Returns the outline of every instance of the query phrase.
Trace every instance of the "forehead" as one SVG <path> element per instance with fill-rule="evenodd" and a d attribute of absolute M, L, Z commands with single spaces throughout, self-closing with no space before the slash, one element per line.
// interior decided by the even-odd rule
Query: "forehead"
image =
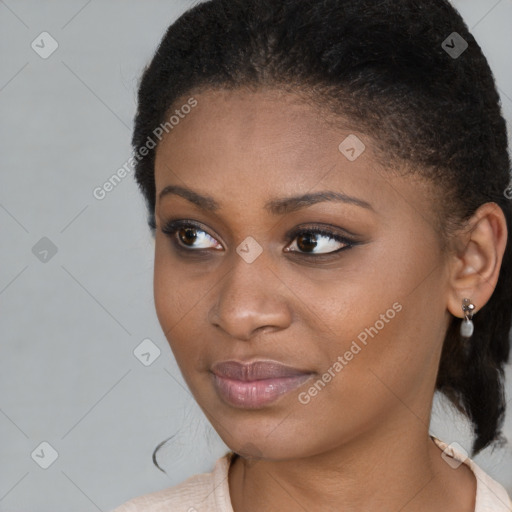
<path fill-rule="evenodd" d="M 369 203 L 381 214 L 405 208 L 419 213 L 425 219 L 430 217 L 427 184 L 416 180 L 393 179 L 388 169 L 383 168 L 374 155 L 372 138 L 356 130 L 347 119 L 337 118 L 338 125 L 319 107 L 306 101 L 305 97 L 277 90 L 267 90 L 255 92 L 236 90 L 217 90 L 193 94 L 198 103 L 160 143 L 157 149 L 155 167 L 157 202 L 159 193 L 168 185 L 183 185 L 216 198 L 220 204 L 235 202 L 262 207 L 270 198 L 291 196 L 313 191 L 330 189 L 360 198 Z M 347 138 L 356 136 L 364 145 L 364 149 L 355 160 L 348 159 L 340 150 L 340 146 Z"/>
<path fill-rule="evenodd" d="M 249 151 L 257 145 L 258 150 L 278 151 L 281 144 L 283 153 L 287 145 L 294 144 L 298 147 L 311 144 L 324 146 L 334 142 L 329 140 L 325 113 L 301 96 L 275 89 L 268 89 L 256 92 L 242 90 L 234 90 L 206 91 L 194 96 L 199 104 L 172 131 L 169 138 L 177 138 L 181 144 L 189 145 L 198 142 L 208 146 L 210 151 L 216 147 L 238 149 Z M 193 141 L 194 133 L 198 135 L 197 140 Z"/>
<path fill-rule="evenodd" d="M 194 95 L 198 105 L 164 137 L 157 150 L 155 166 L 156 185 L 172 170 L 177 173 L 187 170 L 186 176 L 191 179 L 215 171 L 217 178 L 228 175 L 234 178 L 244 171 L 244 180 L 265 170 L 271 175 L 274 182 L 280 179 L 297 181 L 309 177 L 317 179 L 335 165 L 343 166 L 347 161 L 339 151 L 339 144 L 355 130 L 351 130 L 348 122 L 340 118 L 336 128 L 326 118 L 326 113 L 297 94 L 272 89 L 257 92 L 243 91 L 209 91 Z M 361 164 L 374 163 L 369 138 L 359 133 L 366 142 L 365 157 L 346 166 L 347 170 L 360 170 Z"/>

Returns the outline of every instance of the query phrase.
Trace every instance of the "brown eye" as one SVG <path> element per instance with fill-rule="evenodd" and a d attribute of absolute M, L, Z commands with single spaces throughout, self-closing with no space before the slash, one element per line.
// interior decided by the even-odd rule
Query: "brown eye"
<path fill-rule="evenodd" d="M 356 243 L 336 233 L 321 228 L 314 227 L 297 231 L 290 236 L 294 243 L 286 251 L 311 256 L 323 256 L 337 252 L 352 247 Z M 332 250 L 327 249 L 332 248 Z"/>
<path fill-rule="evenodd" d="M 312 238 L 315 238 L 309 235 L 310 234 L 306 234 L 304 235 L 300 235 L 297 239 L 297 245 L 301 251 L 308 252 L 312 250 L 317 246 L 317 242 Z"/>
<path fill-rule="evenodd" d="M 199 251 L 203 249 L 222 249 L 222 246 L 211 236 L 203 229 L 190 222 L 180 221 L 170 221 L 162 228 L 162 232 L 169 236 L 178 247 L 187 249 L 191 251 Z"/>
<path fill-rule="evenodd" d="M 359 243 L 324 227 L 313 226 L 306 228 L 298 229 L 287 236 L 293 243 L 283 250 L 299 255 L 313 257 L 326 257 L 330 255 L 352 247 Z M 198 225 L 191 221 L 183 220 L 171 220 L 162 228 L 162 232 L 169 236 L 177 248 L 201 255 L 209 255 L 206 249 L 223 250 L 222 245 Z"/>
<path fill-rule="evenodd" d="M 197 238 L 196 229 L 194 228 L 181 228 L 177 231 L 179 239 L 186 245 L 193 245 Z"/>

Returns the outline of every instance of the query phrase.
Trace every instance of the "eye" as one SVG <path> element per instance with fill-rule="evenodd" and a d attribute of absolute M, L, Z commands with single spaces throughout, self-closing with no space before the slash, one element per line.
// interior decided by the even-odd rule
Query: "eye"
<path fill-rule="evenodd" d="M 285 249 L 286 252 L 295 253 L 306 256 L 326 256 L 353 247 L 357 242 L 324 227 L 315 226 L 297 229 L 287 234 L 287 239 L 291 240 L 293 243 Z M 183 220 L 171 220 L 162 228 L 162 232 L 169 236 L 178 249 L 188 252 L 196 252 L 200 253 L 208 249 L 223 250 L 223 246 L 193 221 Z"/>
<path fill-rule="evenodd" d="M 189 221 L 169 221 L 161 231 L 172 238 L 176 246 L 187 251 L 196 251 L 211 248 L 217 250 L 222 250 L 222 246 L 212 237 L 196 224 Z M 217 244 L 217 247 L 209 246 L 213 241 L 213 245 Z"/>
<path fill-rule="evenodd" d="M 288 252 L 295 252 L 300 254 L 313 256 L 320 255 L 326 255 L 339 252 L 345 249 L 351 248 L 356 243 L 346 237 L 322 227 L 314 226 L 305 228 L 293 232 L 290 236 L 294 243 L 285 250 Z"/>

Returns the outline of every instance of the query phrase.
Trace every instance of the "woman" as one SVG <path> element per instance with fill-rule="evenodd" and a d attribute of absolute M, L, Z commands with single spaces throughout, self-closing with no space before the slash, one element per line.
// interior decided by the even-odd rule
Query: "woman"
<path fill-rule="evenodd" d="M 507 191 L 510 165 L 505 126 L 493 77 L 481 50 L 458 13 L 445 0 L 210 0 L 189 10 L 168 29 L 140 84 L 134 135 L 136 178 L 148 206 L 150 228 L 155 239 L 154 298 L 159 321 L 194 398 L 231 451 L 218 460 L 212 473 L 193 476 L 178 486 L 130 500 L 114 512 L 179 510 L 237 512 L 305 510 L 310 511 L 511 511 L 512 503 L 504 488 L 481 470 L 457 444 L 448 445 L 428 433 L 434 390 L 442 391 L 471 422 L 475 432 L 473 455 L 500 440 L 505 408 L 503 366 L 508 358 L 512 309 L 511 226 L 512 210 Z"/>

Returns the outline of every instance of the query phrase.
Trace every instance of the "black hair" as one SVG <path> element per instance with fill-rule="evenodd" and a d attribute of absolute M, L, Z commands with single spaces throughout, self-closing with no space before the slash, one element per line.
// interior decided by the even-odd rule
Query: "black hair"
<path fill-rule="evenodd" d="M 155 136 L 155 128 L 166 123 L 172 110 L 200 91 L 273 88 L 300 94 L 329 117 L 349 119 L 351 126 L 370 137 L 382 165 L 391 171 L 395 163 L 404 163 L 409 171 L 435 186 L 436 223 L 443 249 L 449 246 L 450 236 L 457 232 L 483 203 L 494 202 L 503 210 L 510 234 L 512 223 L 512 204 L 505 193 L 510 181 L 510 159 L 507 146 L 507 131 L 493 75 L 484 55 L 459 13 L 445 0 L 210 0 L 192 7 L 168 28 L 150 64 L 145 69 L 141 78 L 132 144 L 136 153 Z M 489 302 L 474 315 L 474 330 L 468 354 L 459 335 L 460 320 L 452 316 L 443 345 L 436 386 L 471 422 L 474 430 L 473 456 L 493 442 L 505 442 L 501 430 L 505 414 L 504 365 L 509 358 L 512 311 L 512 239 L 509 235 L 498 281 Z M 149 227 L 155 235 L 155 193 L 154 164 L 156 147 L 135 164 L 135 177 L 147 203 Z"/>

